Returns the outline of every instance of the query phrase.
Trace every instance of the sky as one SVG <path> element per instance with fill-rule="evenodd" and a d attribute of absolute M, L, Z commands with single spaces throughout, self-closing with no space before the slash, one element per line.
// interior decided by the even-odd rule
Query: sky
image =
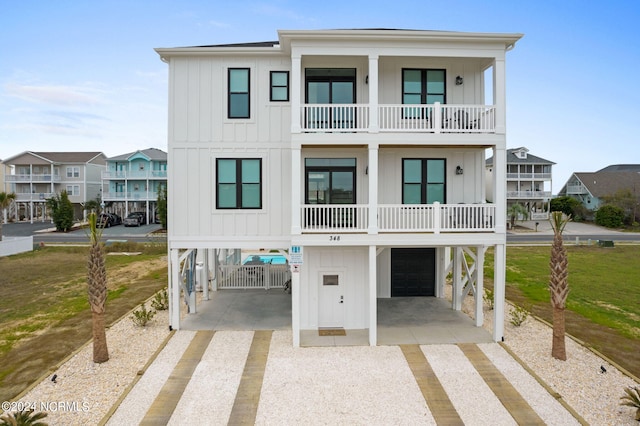
<path fill-rule="evenodd" d="M 531 154 L 554 162 L 552 191 L 555 195 L 574 172 L 592 172 L 612 164 L 640 164 L 640 91 L 635 74 L 640 68 L 640 2 L 633 0 L 565 0 L 401 1 L 324 1 L 318 4 L 296 0 L 251 1 L 208 0 L 92 0 L 0 0 L 0 160 L 28 151 L 100 151 L 110 157 L 152 147 L 167 150 L 168 66 L 161 61 L 154 48 L 277 40 L 277 30 L 384 28 L 525 34 L 507 56 L 507 148 L 527 147 Z"/>

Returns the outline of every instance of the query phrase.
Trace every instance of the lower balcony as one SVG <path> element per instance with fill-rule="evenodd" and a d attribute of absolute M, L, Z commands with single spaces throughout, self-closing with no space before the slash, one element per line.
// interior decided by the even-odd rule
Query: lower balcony
<path fill-rule="evenodd" d="M 142 193 L 130 192 L 104 192 L 102 195 L 102 200 L 105 201 L 156 201 L 158 197 L 157 192 L 146 192 Z"/>
<path fill-rule="evenodd" d="M 29 202 L 31 201 L 44 202 L 48 199 L 53 197 L 57 194 L 51 193 L 16 193 L 15 202 Z"/>
<path fill-rule="evenodd" d="M 430 233 L 453 232 L 495 232 L 495 204 L 443 204 L 435 203 L 426 205 L 379 205 L 377 209 L 377 227 L 379 233 L 412 233 L 421 232 Z M 301 227 L 303 233 L 367 233 L 370 227 L 369 220 L 369 206 L 365 204 L 336 204 L 332 205 L 301 205 Z"/>

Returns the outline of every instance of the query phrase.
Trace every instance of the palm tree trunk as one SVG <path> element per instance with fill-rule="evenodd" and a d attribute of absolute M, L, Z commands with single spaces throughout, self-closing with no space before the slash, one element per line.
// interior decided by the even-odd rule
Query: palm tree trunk
<path fill-rule="evenodd" d="M 553 330 L 552 353 L 553 358 L 565 361 L 567 359 L 566 355 L 565 338 L 565 309 L 561 308 L 553 307 Z"/>
<path fill-rule="evenodd" d="M 108 361 L 109 357 L 106 336 L 104 316 L 104 313 L 100 313 L 92 312 L 92 317 L 93 349 L 93 363 L 102 363 Z"/>

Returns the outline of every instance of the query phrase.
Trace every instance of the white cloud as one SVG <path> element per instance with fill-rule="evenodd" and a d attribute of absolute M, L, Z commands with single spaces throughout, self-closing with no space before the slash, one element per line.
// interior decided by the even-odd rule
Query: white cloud
<path fill-rule="evenodd" d="M 62 106 L 77 106 L 96 105 L 101 103 L 100 92 L 95 89 L 77 86 L 47 85 L 26 85 L 14 83 L 9 83 L 5 85 L 5 91 L 8 96 L 16 97 L 29 102 L 43 103 Z"/>

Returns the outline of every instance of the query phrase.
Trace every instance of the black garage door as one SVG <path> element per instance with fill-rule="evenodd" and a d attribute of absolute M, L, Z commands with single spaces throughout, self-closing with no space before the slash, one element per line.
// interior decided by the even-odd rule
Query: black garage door
<path fill-rule="evenodd" d="M 435 248 L 393 248 L 391 252 L 391 297 L 435 296 Z"/>

